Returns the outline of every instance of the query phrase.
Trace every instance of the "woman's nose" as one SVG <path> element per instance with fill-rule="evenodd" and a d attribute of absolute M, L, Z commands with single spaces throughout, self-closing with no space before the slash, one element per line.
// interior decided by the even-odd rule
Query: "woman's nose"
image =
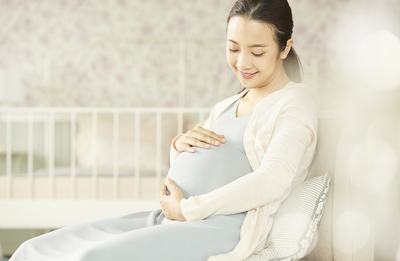
<path fill-rule="evenodd" d="M 250 56 L 243 53 L 241 53 L 238 58 L 238 60 L 236 66 L 239 70 L 244 71 L 252 68 L 252 63 L 251 58 Z"/>

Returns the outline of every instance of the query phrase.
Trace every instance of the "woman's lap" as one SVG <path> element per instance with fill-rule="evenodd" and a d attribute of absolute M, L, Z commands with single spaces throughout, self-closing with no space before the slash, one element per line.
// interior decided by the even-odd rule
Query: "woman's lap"
<path fill-rule="evenodd" d="M 153 212 L 147 211 L 134 213 L 126 216 L 95 221 L 74 225 L 68 226 L 34 238 L 23 243 L 18 249 L 11 259 L 11 261 L 20 260 L 80 260 L 78 256 L 97 243 L 106 240 L 123 233 L 137 229 L 146 227 L 149 220 Z"/>
<path fill-rule="evenodd" d="M 199 221 L 184 222 L 164 220 L 160 226 L 156 211 L 135 213 L 127 216 L 91 222 L 63 228 L 30 240 L 23 244 L 10 261 L 26 260 L 91 261 L 116 260 L 120 261 L 137 260 L 205 260 L 210 256 L 231 251 L 239 241 L 240 230 L 245 214 L 239 214 L 227 216 L 215 216 Z"/>

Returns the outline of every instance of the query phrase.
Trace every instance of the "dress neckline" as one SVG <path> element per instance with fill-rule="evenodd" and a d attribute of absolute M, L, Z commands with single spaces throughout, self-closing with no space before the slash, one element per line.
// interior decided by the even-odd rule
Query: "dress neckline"
<path fill-rule="evenodd" d="M 237 111 L 238 105 L 240 101 L 250 90 L 248 89 L 240 93 L 240 97 L 236 101 L 233 117 L 236 119 L 242 118 L 252 114 L 253 112 L 249 114 L 239 117 L 235 116 L 237 115 Z M 259 102 L 256 104 L 254 108 L 256 108 L 258 104 L 263 102 L 263 101 L 268 99 L 270 97 L 276 95 L 276 94 L 281 92 L 296 82 L 290 81 L 284 86 L 284 87 L 278 90 L 271 93 Z M 253 110 L 254 112 L 254 109 Z"/>
<path fill-rule="evenodd" d="M 237 109 L 240 102 L 240 100 L 244 97 L 240 97 L 236 102 L 233 110 L 233 117 L 236 119 L 238 119 L 246 117 L 252 114 L 252 113 L 247 114 L 243 116 L 237 117 Z"/>

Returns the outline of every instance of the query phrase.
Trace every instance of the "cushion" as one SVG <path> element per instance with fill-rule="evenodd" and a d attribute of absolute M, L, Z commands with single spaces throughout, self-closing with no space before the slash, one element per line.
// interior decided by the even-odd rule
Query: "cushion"
<path fill-rule="evenodd" d="M 306 180 L 295 186 L 287 198 L 282 203 L 279 209 L 275 214 L 272 227 L 267 239 L 265 248 L 261 251 L 249 257 L 246 261 L 263 261 L 276 260 L 289 261 L 298 260 L 306 255 L 315 236 L 318 225 L 322 217 L 326 203 L 330 184 L 331 176 L 329 172 L 325 174 L 311 179 Z"/>

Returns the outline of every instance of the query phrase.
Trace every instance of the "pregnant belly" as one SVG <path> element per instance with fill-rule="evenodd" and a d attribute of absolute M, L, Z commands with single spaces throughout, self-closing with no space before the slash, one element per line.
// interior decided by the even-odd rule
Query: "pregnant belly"
<path fill-rule="evenodd" d="M 182 191 L 186 197 L 207 193 L 227 184 L 240 177 L 253 171 L 252 170 L 247 158 L 243 152 L 227 144 L 222 144 L 218 147 L 213 146 L 208 149 L 196 148 L 196 152 L 192 153 L 184 152 L 179 155 L 173 163 L 168 173 L 168 177 L 170 177 Z"/>

